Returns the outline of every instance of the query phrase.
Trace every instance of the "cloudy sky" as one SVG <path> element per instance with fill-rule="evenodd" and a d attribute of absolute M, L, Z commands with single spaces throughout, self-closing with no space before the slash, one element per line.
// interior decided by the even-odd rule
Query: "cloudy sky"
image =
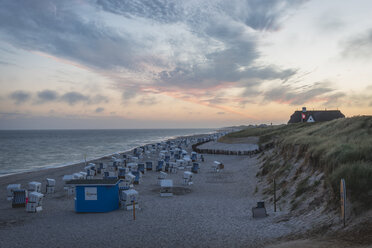
<path fill-rule="evenodd" d="M 347 116 L 372 114 L 372 0 L 245 0 L 178 0 L 64 0 L 0 0 L 0 129 L 21 128 L 145 128 L 218 127 L 230 125 L 265 123 L 286 123 L 293 111 L 306 105 L 308 109 L 339 109 Z"/>

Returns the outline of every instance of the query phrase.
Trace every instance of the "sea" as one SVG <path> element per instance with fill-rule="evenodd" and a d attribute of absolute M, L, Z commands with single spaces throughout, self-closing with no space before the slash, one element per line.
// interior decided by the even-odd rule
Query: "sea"
<path fill-rule="evenodd" d="M 127 151 L 142 145 L 160 142 L 165 140 L 182 136 L 213 133 L 216 130 L 210 129 L 119 129 L 103 130 L 98 130 L 0 130 L 0 176 L 49 168 L 65 166 L 98 158 L 120 152 Z"/>

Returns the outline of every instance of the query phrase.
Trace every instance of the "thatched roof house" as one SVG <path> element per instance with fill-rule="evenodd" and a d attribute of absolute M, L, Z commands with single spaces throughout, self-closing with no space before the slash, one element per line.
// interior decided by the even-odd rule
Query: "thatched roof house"
<path fill-rule="evenodd" d="M 307 122 L 318 122 L 329 121 L 340 118 L 345 118 L 344 114 L 340 113 L 342 112 L 338 110 L 318 110 L 308 111 L 307 112 L 306 107 L 303 107 L 302 111 L 295 111 L 291 116 L 289 122 L 288 120 L 288 124 L 292 123 Z"/>

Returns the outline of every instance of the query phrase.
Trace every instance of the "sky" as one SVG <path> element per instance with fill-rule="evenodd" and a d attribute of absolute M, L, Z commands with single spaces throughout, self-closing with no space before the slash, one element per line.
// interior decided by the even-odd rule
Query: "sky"
<path fill-rule="evenodd" d="M 339 109 L 347 117 L 372 114 L 372 2 L 368 0 L 245 0 L 171 0 L 63 0 L 0 0 L 0 129 L 151 128 L 212 128 L 235 125 L 287 123 L 291 114 L 305 106 L 309 109 Z"/>

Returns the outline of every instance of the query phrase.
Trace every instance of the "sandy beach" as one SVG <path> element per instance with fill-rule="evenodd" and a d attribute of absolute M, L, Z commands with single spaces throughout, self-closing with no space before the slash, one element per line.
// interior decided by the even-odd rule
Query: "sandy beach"
<path fill-rule="evenodd" d="M 175 188 L 175 195 L 171 198 L 162 198 L 159 194 L 159 187 L 157 183 L 157 172 L 150 171 L 144 175 L 140 184 L 135 186 L 140 195 L 140 208 L 134 221 L 131 211 L 119 210 L 106 213 L 91 213 L 79 214 L 74 212 L 74 197 L 68 197 L 63 188 L 62 175 L 83 171 L 84 163 L 65 167 L 25 173 L 2 177 L 0 181 L 0 195 L 4 196 L 0 204 L 0 247 L 22 247 L 26 244 L 37 247 L 100 247 L 108 245 L 110 247 L 202 247 L 211 246 L 224 247 L 229 245 L 255 247 L 265 240 L 285 234 L 290 229 L 283 229 L 275 235 L 271 233 L 260 231 L 261 228 L 270 228 L 270 218 L 263 220 L 253 220 L 251 214 L 251 208 L 257 200 L 253 195 L 257 166 L 255 158 L 231 156 L 213 156 L 205 155 L 206 161 L 201 164 L 200 172 L 194 176 L 194 184 L 186 189 L 182 185 L 182 170 L 175 174 L 169 174 L 168 178 L 173 179 Z M 11 203 L 5 200 L 7 184 L 20 183 L 24 186 L 31 181 L 45 182 L 46 177 L 57 179 L 56 194 L 44 196 L 43 211 L 34 214 L 26 212 L 24 208 L 18 209 L 11 208 Z M 225 171 L 218 173 L 212 172 L 212 165 L 215 160 L 225 163 Z"/>
<path fill-rule="evenodd" d="M 251 210 L 262 197 L 254 193 L 257 181 L 255 176 L 259 168 L 258 157 L 217 155 L 205 155 L 205 162 L 201 162 L 201 167 L 199 173 L 194 175 L 194 185 L 186 187 L 182 185 L 182 177 L 183 171 L 168 175 L 168 179 L 173 179 L 175 195 L 169 198 L 160 198 L 157 180 L 158 172 L 150 171 L 143 175 L 141 183 L 134 188 L 139 192 L 140 210 L 136 210 L 136 220 L 133 220 L 132 211 L 121 210 L 105 213 L 75 213 L 74 208 L 74 196 L 68 197 L 63 188 L 62 175 L 83 171 L 84 165 L 80 164 L 65 167 L 12 175 L 0 178 L 0 194 L 3 198 L 0 202 L 0 247 L 164 247 L 263 247 L 274 242 L 278 238 L 304 229 L 301 222 L 277 222 L 278 213 L 273 213 L 273 206 L 266 205 L 269 216 L 263 219 L 253 219 Z M 27 213 L 24 208 L 17 209 L 11 208 L 11 202 L 6 201 L 6 185 L 14 183 L 21 183 L 24 188 L 30 180 L 42 182 L 44 187 L 46 177 L 56 179 L 57 186 L 54 194 L 45 196 L 43 204 L 43 211 L 36 213 Z M 216 159 L 226 165 L 224 170 L 218 173 L 212 170 L 212 165 Z M 98 161 L 109 161 L 108 157 Z"/>

